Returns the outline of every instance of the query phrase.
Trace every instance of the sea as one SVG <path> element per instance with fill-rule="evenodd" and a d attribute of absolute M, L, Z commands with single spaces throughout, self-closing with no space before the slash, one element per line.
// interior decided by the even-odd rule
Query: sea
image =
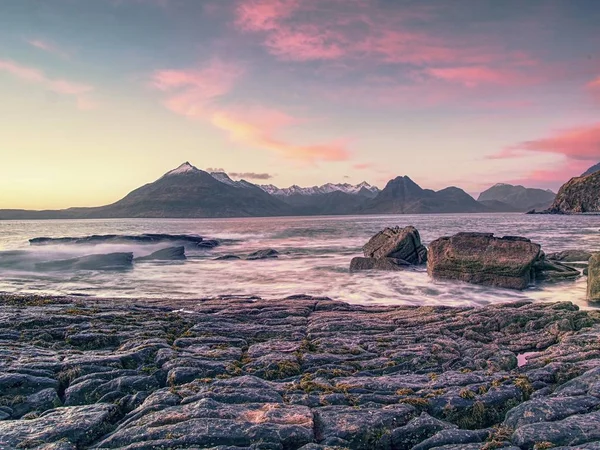
<path fill-rule="evenodd" d="M 593 307 L 586 300 L 586 277 L 581 277 L 576 281 L 537 285 L 520 292 L 457 282 L 435 281 L 429 278 L 425 267 L 395 272 L 348 272 L 352 257 L 362 255 L 361 247 L 376 233 L 385 227 L 414 225 L 418 230 L 425 245 L 435 239 L 462 231 L 492 232 L 497 236 L 524 236 L 540 244 L 546 253 L 570 249 L 600 250 L 600 217 L 510 214 L 433 214 L 429 215 L 412 215 L 289 217 L 214 219 L 123 219 L 99 220 L 0 221 L 0 291 L 5 293 L 107 297 L 200 299 L 227 296 L 256 296 L 266 299 L 277 299 L 300 294 L 330 298 L 356 304 L 383 304 L 477 306 L 520 300 L 543 302 L 570 301 L 585 309 Z M 100 253 L 133 252 L 135 256 L 143 256 L 170 244 L 154 245 L 126 244 L 30 246 L 29 239 L 37 237 L 76 237 L 103 234 L 138 234 L 143 233 L 192 234 L 219 240 L 221 244 L 213 249 L 186 250 L 187 261 L 150 261 L 135 263 L 130 271 L 81 270 L 48 272 L 3 262 L 3 255 L 24 255 L 27 259 L 42 262 Z M 244 256 L 254 251 L 271 247 L 281 253 L 278 258 L 266 260 L 215 260 L 222 255 Z"/>

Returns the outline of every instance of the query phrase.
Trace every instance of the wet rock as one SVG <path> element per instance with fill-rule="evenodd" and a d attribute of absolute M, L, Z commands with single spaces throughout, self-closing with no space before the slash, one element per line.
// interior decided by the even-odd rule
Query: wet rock
<path fill-rule="evenodd" d="M 217 240 L 204 240 L 198 243 L 197 243 L 196 247 L 200 248 L 209 249 L 216 247 L 221 243 Z"/>
<path fill-rule="evenodd" d="M 588 272 L 587 274 L 588 278 L 587 283 L 587 295 L 588 301 L 593 302 L 600 302 L 600 253 L 594 253 L 589 260 Z"/>
<path fill-rule="evenodd" d="M 186 260 L 185 250 L 185 246 L 179 246 L 177 247 L 170 247 L 159 250 L 148 255 L 143 257 L 139 257 L 134 260 L 136 261 L 162 260 Z"/>
<path fill-rule="evenodd" d="M 236 255 L 228 254 L 226 255 L 220 256 L 214 259 L 217 260 L 239 260 L 242 258 Z"/>
<path fill-rule="evenodd" d="M 394 271 L 401 270 L 412 265 L 407 262 L 396 258 L 390 258 L 386 257 L 382 258 L 370 258 L 356 257 L 351 260 L 350 267 L 350 271 L 352 272 L 368 270 L 387 271 Z"/>
<path fill-rule="evenodd" d="M 20 396 L 32 394 L 48 388 L 57 389 L 59 384 L 58 381 L 51 378 L 35 376 L 19 373 L 0 373 L 0 395 L 13 395 Z"/>
<path fill-rule="evenodd" d="M 30 239 L 29 241 L 31 245 L 73 244 L 83 245 L 112 244 L 121 244 L 125 243 L 142 244 L 156 244 L 166 242 L 175 242 L 195 246 L 206 242 L 202 237 L 193 235 L 150 234 L 141 234 L 139 235 L 95 235 L 79 237 L 63 237 L 59 238 L 41 237 Z"/>
<path fill-rule="evenodd" d="M 411 226 L 403 228 L 398 227 L 392 228 L 386 228 L 371 238 L 363 248 L 365 258 L 393 258 L 402 260 L 415 265 L 424 264 L 427 260 L 427 249 L 422 245 L 418 230 Z"/>
<path fill-rule="evenodd" d="M 279 254 L 279 252 L 273 249 L 262 249 L 264 250 L 259 250 L 250 254 L 246 257 L 246 260 L 255 260 L 266 259 L 277 258 Z"/>
<path fill-rule="evenodd" d="M 335 406 L 326 406 L 317 410 L 315 419 L 317 428 L 317 442 L 327 445 L 346 445 L 354 449 L 368 449 L 389 447 L 391 438 L 388 430 L 404 426 L 415 413 L 415 409 L 408 405 L 392 405 L 379 408 Z"/>
<path fill-rule="evenodd" d="M 46 444 L 57 443 L 61 441 L 78 446 L 86 446 L 101 436 L 111 428 L 111 421 L 114 417 L 117 409 L 114 405 L 99 404 L 85 406 L 60 408 L 49 411 L 34 419 L 28 420 L 10 420 L 0 421 L 0 447 L 5 446 L 11 448 L 31 448 Z"/>
<path fill-rule="evenodd" d="M 550 422 L 560 420 L 576 414 L 585 414 L 600 406 L 600 399 L 592 396 L 560 397 L 544 398 L 530 400 L 514 408 L 507 413 L 504 423 L 507 426 L 516 429 L 525 425 L 541 422 Z"/>
<path fill-rule="evenodd" d="M 535 276 L 536 281 L 556 282 L 569 280 L 573 280 L 581 276 L 581 271 L 556 261 L 546 260 L 548 259 L 542 259 L 534 264 Z"/>
<path fill-rule="evenodd" d="M 56 271 L 67 270 L 122 270 L 131 268 L 133 261 L 133 253 L 127 252 L 125 253 L 111 253 L 107 254 L 91 255 L 71 259 L 52 261 L 42 262 L 35 265 L 38 270 Z"/>
<path fill-rule="evenodd" d="M 546 259 L 554 261 L 558 261 L 567 263 L 570 262 L 586 262 L 592 257 L 592 253 L 582 250 L 573 249 L 559 252 L 552 253 L 546 255 Z"/>
<path fill-rule="evenodd" d="M 364 448 L 385 450 L 415 446 L 467 449 L 488 446 L 510 448 L 512 433 L 503 421 L 515 423 L 517 433 L 534 425 L 558 423 L 597 412 L 600 399 L 600 315 L 594 311 L 580 311 L 570 303 L 543 304 L 522 301 L 479 308 L 472 307 L 356 305 L 302 295 L 274 301 L 235 296 L 197 301 L 162 299 L 141 304 L 131 301 L 12 296 L 0 294 L 0 424 L 8 423 L 21 434 L 0 447 L 35 446 L 41 418 L 62 414 L 62 425 L 85 427 L 88 434 L 80 439 L 44 435 L 50 448 L 190 448 L 233 449 Z M 106 405 L 115 410 L 106 421 L 88 422 L 89 409 Z M 517 368 L 516 354 L 529 353 L 527 364 Z M 545 422 L 526 423 L 532 417 Z"/>
<path fill-rule="evenodd" d="M 597 426 L 600 421 L 600 412 L 596 411 L 591 413 L 574 415 L 563 420 L 551 422 L 541 422 L 523 426 L 517 429 L 513 435 L 512 440 L 516 445 L 524 449 L 533 449 L 539 443 L 545 442 L 549 443 L 553 446 L 571 446 L 583 444 L 591 442 L 600 441 L 600 427 Z"/>
<path fill-rule="evenodd" d="M 446 429 L 441 431 L 440 431 L 431 437 L 418 444 L 413 447 L 413 450 L 426 450 L 446 446 L 453 446 L 447 448 L 460 448 L 459 445 L 464 444 L 480 443 L 486 440 L 490 434 L 490 432 L 486 430 L 470 430 Z"/>
<path fill-rule="evenodd" d="M 502 238 L 496 238 L 490 233 L 459 233 L 451 237 L 443 237 L 432 242 L 429 248 L 428 271 L 434 279 L 447 279 L 512 289 L 525 289 L 532 281 L 533 266 L 540 254 L 540 246 L 524 238 L 506 236 Z"/>
<path fill-rule="evenodd" d="M 194 403 L 166 408 L 158 412 L 145 415 L 142 419 L 128 423 L 99 444 L 100 448 L 119 448 L 138 442 L 145 442 L 148 449 L 162 446 L 177 447 L 208 447 L 221 445 L 243 447 L 258 442 L 266 448 L 297 448 L 314 441 L 313 428 L 313 418 L 309 408 L 301 406 L 290 406 L 278 404 L 268 404 L 226 405 L 210 399 L 204 399 Z"/>
<path fill-rule="evenodd" d="M 429 438 L 441 430 L 450 429 L 457 429 L 456 425 L 436 419 L 424 412 L 418 417 L 413 419 L 404 426 L 396 429 L 392 431 L 391 438 L 392 448 L 399 450 L 408 450 L 417 444 Z"/>

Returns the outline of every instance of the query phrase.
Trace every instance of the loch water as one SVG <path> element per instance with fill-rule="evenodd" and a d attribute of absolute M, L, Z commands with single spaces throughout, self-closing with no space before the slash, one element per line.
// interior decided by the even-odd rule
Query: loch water
<path fill-rule="evenodd" d="M 542 284 L 519 292 L 455 282 L 434 281 L 429 278 L 424 267 L 400 272 L 373 272 L 349 273 L 348 268 L 352 257 L 361 255 L 361 246 L 374 234 L 387 226 L 416 226 L 425 244 L 437 238 L 463 231 L 493 232 L 498 236 L 524 236 L 540 244 L 546 253 L 568 249 L 600 250 L 600 216 L 564 216 L 509 214 L 438 214 L 433 215 L 406 215 L 208 219 L 146 219 L 7 221 L 0 222 L 0 292 L 87 295 L 106 297 L 157 298 L 204 298 L 228 295 L 258 296 L 267 299 L 299 294 L 328 297 L 353 303 L 372 304 L 449 305 L 481 305 L 525 299 L 536 301 L 571 301 L 582 307 L 590 307 L 585 299 L 586 279 L 555 284 Z M 100 253 L 133 252 L 136 257 L 146 255 L 169 244 L 154 245 L 124 244 L 30 246 L 29 239 L 37 237 L 87 236 L 97 234 L 137 234 L 142 233 L 195 234 L 220 241 L 221 245 L 213 249 L 186 250 L 186 261 L 150 261 L 134 263 L 133 269 L 124 271 L 99 271 L 89 270 L 42 272 L 13 263 L 15 255 L 22 255 L 29 260 L 44 262 Z M 252 261 L 240 260 L 214 260 L 219 256 L 230 254 L 243 256 L 257 249 L 273 248 L 281 253 L 278 259 Z M 14 255 L 10 263 L 4 255 Z"/>

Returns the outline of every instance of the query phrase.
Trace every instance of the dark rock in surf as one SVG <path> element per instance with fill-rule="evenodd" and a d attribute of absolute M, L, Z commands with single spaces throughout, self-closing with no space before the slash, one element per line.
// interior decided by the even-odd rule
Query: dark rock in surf
<path fill-rule="evenodd" d="M 400 259 L 414 265 L 424 264 L 427 260 L 427 250 L 421 243 L 420 236 L 418 230 L 411 226 L 403 228 L 398 227 L 390 228 L 386 228 L 371 238 L 368 243 L 364 245 L 363 250 L 365 258 L 387 258 L 385 257 Z"/>
<path fill-rule="evenodd" d="M 246 260 L 255 260 L 266 259 L 277 258 L 279 254 L 279 252 L 273 249 L 262 249 L 264 250 L 259 250 L 250 254 L 246 257 Z"/>
<path fill-rule="evenodd" d="M 502 238 L 495 237 L 490 233 L 459 233 L 451 237 L 443 237 L 434 241 L 430 244 L 428 256 L 428 273 L 435 279 L 443 279 L 456 280 L 472 283 L 512 289 L 525 289 L 534 279 L 534 263 L 539 259 L 541 250 L 540 245 L 536 244 L 525 238 L 506 236 Z"/>
<path fill-rule="evenodd" d="M 215 240 L 202 240 L 204 241 L 198 243 L 197 246 L 199 248 L 209 248 L 207 249 L 213 248 L 219 245 L 220 243 L 219 241 Z"/>
<path fill-rule="evenodd" d="M 594 253 L 589 260 L 588 272 L 587 274 L 588 278 L 587 283 L 587 295 L 588 301 L 596 303 L 600 301 L 600 253 Z"/>
<path fill-rule="evenodd" d="M 575 249 L 552 253 L 545 256 L 547 260 L 559 261 L 564 263 L 573 262 L 587 262 L 591 258 L 592 254 L 588 251 Z"/>
<path fill-rule="evenodd" d="M 226 255 L 220 256 L 214 259 L 215 260 L 239 260 L 242 258 L 236 255 L 228 254 Z"/>
<path fill-rule="evenodd" d="M 146 233 L 138 235 L 95 235 L 79 237 L 66 237 L 56 238 L 42 237 L 30 239 L 29 241 L 31 245 L 44 245 L 63 244 L 86 245 L 93 245 L 110 243 L 111 244 L 121 244 L 125 243 L 136 244 L 157 244 L 165 242 L 175 243 L 179 243 L 190 246 L 199 246 L 218 245 L 217 241 L 205 241 L 202 237 L 193 235 L 181 235 L 159 234 Z"/>
<path fill-rule="evenodd" d="M 407 262 L 396 258 L 372 258 L 356 257 L 351 260 L 350 267 L 350 271 L 353 272 L 369 270 L 386 271 L 394 271 L 401 270 L 412 265 Z"/>
<path fill-rule="evenodd" d="M 162 260 L 186 260 L 185 249 L 184 245 L 178 247 L 170 247 L 159 250 L 148 255 L 143 257 L 139 257 L 134 260 L 136 261 Z"/>
<path fill-rule="evenodd" d="M 535 278 L 536 281 L 556 282 L 561 281 L 572 280 L 577 278 L 582 274 L 579 270 L 556 261 L 541 258 L 534 264 Z"/>
<path fill-rule="evenodd" d="M 89 255 L 81 257 L 63 260 L 42 262 L 35 265 L 38 270 L 58 271 L 65 270 L 122 270 L 131 268 L 133 263 L 133 253 L 126 252 L 124 253 L 114 253 L 94 255 Z"/>

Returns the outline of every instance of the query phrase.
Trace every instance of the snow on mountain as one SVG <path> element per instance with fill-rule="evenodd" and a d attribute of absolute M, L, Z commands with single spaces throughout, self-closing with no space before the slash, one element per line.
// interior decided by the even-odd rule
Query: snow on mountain
<path fill-rule="evenodd" d="M 210 175 L 217 180 L 225 184 L 238 188 L 252 188 L 257 186 L 245 180 L 233 181 L 226 173 L 222 172 L 211 172 Z"/>
<path fill-rule="evenodd" d="M 225 184 L 227 184 L 233 186 L 239 187 L 236 182 L 229 177 L 226 173 L 222 172 L 211 172 L 210 175 L 217 180 Z"/>
<path fill-rule="evenodd" d="M 264 185 L 256 185 L 244 180 L 235 181 L 229 177 L 228 173 L 222 172 L 211 172 L 210 175 L 217 180 L 228 185 L 240 188 L 251 188 L 258 187 L 269 194 L 279 196 L 284 196 L 301 195 L 306 196 L 330 193 L 337 191 L 341 191 L 350 194 L 358 194 L 363 188 L 373 193 L 379 192 L 379 188 L 373 186 L 366 182 L 363 182 L 356 185 L 352 185 L 348 183 L 342 183 L 336 184 L 332 183 L 328 183 L 321 186 L 305 187 L 301 187 L 297 185 L 293 185 L 287 188 L 280 188 L 272 184 Z M 181 170 L 183 173 L 185 164 L 169 173 L 174 173 Z"/>
<path fill-rule="evenodd" d="M 175 175 L 183 174 L 188 173 L 199 172 L 200 170 L 188 162 L 185 162 L 175 169 L 172 170 L 166 173 L 164 176 Z"/>
<path fill-rule="evenodd" d="M 336 184 L 332 183 L 328 183 L 321 186 L 305 187 L 301 187 L 297 185 L 293 185 L 287 188 L 279 188 L 271 184 L 269 185 L 259 185 L 260 188 L 272 195 L 286 196 L 297 195 L 314 195 L 323 194 L 340 191 L 350 194 L 357 194 L 363 188 L 375 193 L 380 191 L 377 187 L 373 186 L 366 182 L 363 182 L 356 185 L 352 185 L 348 183 L 342 183 Z"/>

